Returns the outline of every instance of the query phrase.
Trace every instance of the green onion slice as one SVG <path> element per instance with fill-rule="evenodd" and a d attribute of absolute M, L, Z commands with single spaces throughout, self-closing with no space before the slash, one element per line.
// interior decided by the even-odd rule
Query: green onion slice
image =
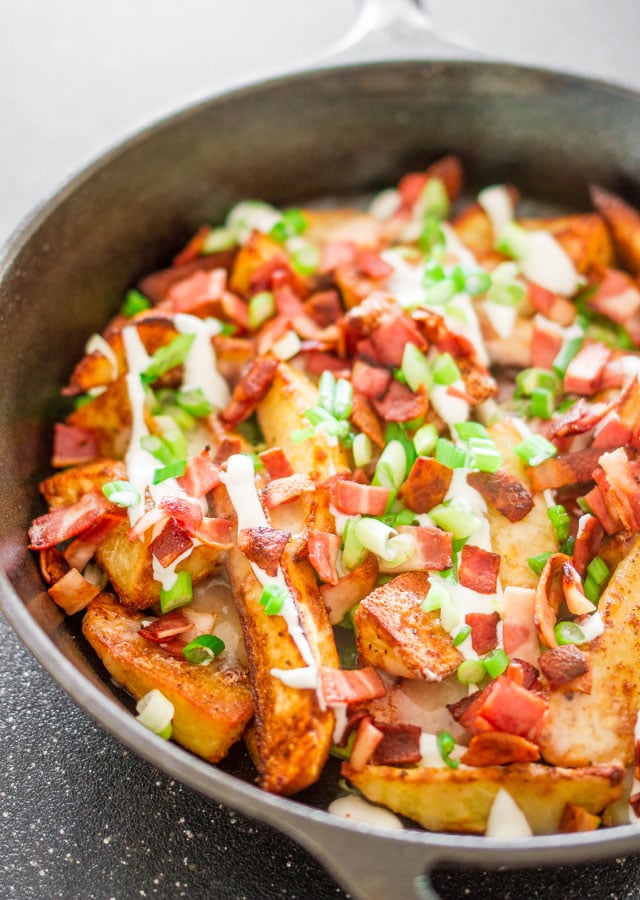
<path fill-rule="evenodd" d="M 405 345 L 401 366 L 401 370 L 407 384 L 415 393 L 420 385 L 424 385 L 429 391 L 433 384 L 433 376 L 428 362 L 425 356 L 413 343 L 410 342 Z"/>
<path fill-rule="evenodd" d="M 263 291 L 254 295 L 249 301 L 248 307 L 249 323 L 251 329 L 256 330 L 269 319 L 273 317 L 276 311 L 276 306 L 274 296 L 270 291 Z"/>
<path fill-rule="evenodd" d="M 600 556 L 596 556 L 587 566 L 587 570 L 588 576 L 592 578 L 599 586 L 603 585 L 608 579 L 610 574 L 608 566 Z"/>
<path fill-rule="evenodd" d="M 465 450 L 456 446 L 451 442 L 444 438 L 438 438 L 436 442 L 435 453 L 435 459 L 443 465 L 451 469 L 464 468 L 467 461 L 467 454 Z"/>
<path fill-rule="evenodd" d="M 130 482 L 124 481 L 112 481 L 103 485 L 102 489 L 104 494 L 109 501 L 119 506 L 129 508 L 139 503 L 141 499 L 140 493 L 136 490 Z"/>
<path fill-rule="evenodd" d="M 509 664 L 509 658 L 502 648 L 498 648 L 493 653 L 482 660 L 485 669 L 488 675 L 493 679 L 497 678 L 500 675 L 506 670 Z"/>
<path fill-rule="evenodd" d="M 450 755 L 455 750 L 455 741 L 452 735 L 447 731 L 438 731 L 436 736 L 438 747 L 443 760 L 447 766 L 453 769 L 458 768 L 460 764 L 458 760 L 452 759 Z"/>
<path fill-rule="evenodd" d="M 547 514 L 555 533 L 559 544 L 561 544 L 569 537 L 570 523 L 570 518 L 564 506 L 560 504 L 547 509 Z"/>
<path fill-rule="evenodd" d="M 159 484 L 171 478 L 177 478 L 183 476 L 186 471 L 187 462 L 185 458 L 181 460 L 176 460 L 166 465 L 156 469 L 154 472 L 154 484 Z"/>
<path fill-rule="evenodd" d="M 188 605 L 191 601 L 193 596 L 192 579 L 191 573 L 187 571 L 182 571 L 177 574 L 176 580 L 171 588 L 167 589 L 161 586 L 160 595 L 160 604 L 162 613 L 164 614 L 178 608 Z"/>
<path fill-rule="evenodd" d="M 438 355 L 432 364 L 433 378 L 436 384 L 443 385 L 450 385 L 457 381 L 462 377 L 454 359 L 450 353 L 445 353 Z"/>
<path fill-rule="evenodd" d="M 138 290 L 133 289 L 128 291 L 121 309 L 121 314 L 127 318 L 131 318 L 135 315 L 151 307 L 151 301 Z"/>
<path fill-rule="evenodd" d="M 353 394 L 351 383 L 345 379 L 341 378 L 337 380 L 335 387 L 334 404 L 333 412 L 336 418 L 340 420 L 348 419 L 351 415 Z"/>
<path fill-rule="evenodd" d="M 476 684 L 482 681 L 486 675 L 486 671 L 482 661 L 469 659 L 462 662 L 457 669 L 457 676 L 459 681 L 463 684 Z"/>
<path fill-rule="evenodd" d="M 168 739 L 172 732 L 172 721 L 175 711 L 173 704 L 159 690 L 154 688 L 142 697 L 136 704 L 137 719 L 142 725 L 161 737 Z"/>
<path fill-rule="evenodd" d="M 207 399 L 201 387 L 182 389 L 177 393 L 176 400 L 178 406 L 192 416 L 199 418 L 207 416 L 212 412 L 213 408 L 211 404 Z"/>
<path fill-rule="evenodd" d="M 438 432 L 435 426 L 431 424 L 426 424 L 419 428 L 414 435 L 413 442 L 416 453 L 421 456 L 429 455 L 434 451 L 438 437 Z"/>
<path fill-rule="evenodd" d="M 168 345 L 158 348 L 152 356 L 148 367 L 141 375 L 142 381 L 146 384 L 151 384 L 171 369 L 183 364 L 195 339 L 195 334 L 178 334 Z"/>
<path fill-rule="evenodd" d="M 288 597 L 288 590 L 280 584 L 274 583 L 269 583 L 263 587 L 259 600 L 259 602 L 267 615 L 276 615 L 280 613 Z"/>
<path fill-rule="evenodd" d="M 386 487 L 396 491 L 400 489 L 406 477 L 407 471 L 407 456 L 403 444 L 395 438 L 387 444 L 379 458 L 372 481 L 374 485 Z"/>
<path fill-rule="evenodd" d="M 364 433 L 357 433 L 354 438 L 352 449 L 355 466 L 359 468 L 363 468 L 371 463 L 373 456 L 373 445 L 369 437 Z"/>
<path fill-rule="evenodd" d="M 582 629 L 574 621 L 562 621 L 557 623 L 554 629 L 554 634 L 559 645 L 576 644 L 586 643 L 586 637 Z"/>
<path fill-rule="evenodd" d="M 453 639 L 453 643 L 454 647 L 457 647 L 464 642 L 471 633 L 471 626 L 467 625 L 463 625 L 456 633 Z"/>
<path fill-rule="evenodd" d="M 362 563 L 367 554 L 367 550 L 360 541 L 357 536 L 355 526 L 357 520 L 353 519 L 346 519 L 342 537 L 342 561 L 347 569 L 351 570 Z"/>
<path fill-rule="evenodd" d="M 224 642 L 217 636 L 210 634 L 203 634 L 194 639 L 184 647 L 183 653 L 188 662 L 205 666 L 210 664 L 225 648 Z"/>
<path fill-rule="evenodd" d="M 552 554 L 550 551 L 528 558 L 528 563 L 533 572 L 538 576 L 540 576 L 548 560 Z"/>
<path fill-rule="evenodd" d="M 558 451 L 557 447 L 540 434 L 535 433 L 530 435 L 512 449 L 528 466 L 536 466 L 549 459 L 557 455 Z"/>
<path fill-rule="evenodd" d="M 479 530 L 482 524 L 481 519 L 474 513 L 463 499 L 458 497 L 434 507 L 428 514 L 438 526 L 444 530 L 452 533 L 455 539 L 468 538 Z"/>

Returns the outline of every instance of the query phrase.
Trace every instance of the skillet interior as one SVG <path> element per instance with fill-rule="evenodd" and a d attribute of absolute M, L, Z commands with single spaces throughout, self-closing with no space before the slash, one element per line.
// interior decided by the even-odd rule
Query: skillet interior
<path fill-rule="evenodd" d="M 43 589 L 35 560 L 26 549 L 24 532 L 34 514 L 42 510 L 35 486 L 48 469 L 52 421 L 59 410 L 58 394 L 87 338 L 119 307 L 125 289 L 141 275 L 163 265 L 202 221 L 218 221 L 239 198 L 260 197 L 278 205 L 370 191 L 393 183 L 401 175 L 452 149 L 461 155 L 472 187 L 508 179 L 537 201 L 577 210 L 588 207 L 587 186 L 592 180 L 624 193 L 632 202 L 640 200 L 640 101 L 634 94 L 595 83 L 532 70 L 478 63 L 408 62 L 321 71 L 243 90 L 192 108 L 152 128 L 111 153 L 64 189 L 16 236 L 6 256 L 0 290 L 4 361 L 0 373 L 0 556 L 9 581 L 3 589 L 6 614 L 28 644 L 77 701 L 130 744 L 138 741 L 131 720 L 118 712 L 107 720 L 88 683 L 110 697 L 113 690 L 70 624 L 58 613 Z M 180 760 L 181 777 L 208 794 L 273 822 L 293 803 L 266 798 L 252 789 L 233 792 L 224 776 L 172 746 L 168 759 Z M 533 841 L 567 860 L 572 845 L 577 856 L 618 853 L 632 845 L 630 828 L 579 840 Z M 334 790 L 330 782 L 307 793 L 305 802 L 323 807 Z M 433 846 L 479 847 L 478 839 L 428 837 Z M 163 766 L 154 741 L 144 740 L 139 749 Z M 250 779 L 239 754 L 225 768 Z M 426 836 L 412 831 L 402 840 L 423 842 Z M 522 863 L 526 849 L 512 859 Z"/>

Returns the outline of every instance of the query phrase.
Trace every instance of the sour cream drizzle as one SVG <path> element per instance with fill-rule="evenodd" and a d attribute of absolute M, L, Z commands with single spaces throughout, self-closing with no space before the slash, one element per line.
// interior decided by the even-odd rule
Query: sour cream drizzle
<path fill-rule="evenodd" d="M 403 826 L 401 820 L 388 810 L 371 804 L 359 796 L 350 795 L 333 800 L 328 807 L 328 811 L 335 815 L 371 825 L 402 830 Z"/>
<path fill-rule="evenodd" d="M 230 392 L 227 383 L 218 370 L 216 354 L 210 338 L 220 332 L 220 322 L 214 318 L 202 319 L 188 314 L 175 314 L 174 319 L 175 328 L 182 334 L 194 334 L 195 338 L 184 363 L 183 388 L 200 388 L 209 402 L 218 409 L 224 408 L 230 400 Z"/>
<path fill-rule="evenodd" d="M 496 795 L 489 814 L 485 833 L 487 837 L 501 838 L 506 839 L 532 836 L 532 832 L 527 820 L 523 813 L 509 794 L 501 787 Z"/>

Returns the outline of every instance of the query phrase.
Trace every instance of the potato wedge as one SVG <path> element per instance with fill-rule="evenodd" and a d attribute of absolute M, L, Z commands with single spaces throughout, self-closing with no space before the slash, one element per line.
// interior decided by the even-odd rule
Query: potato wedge
<path fill-rule="evenodd" d="M 612 232 L 614 242 L 623 263 L 634 274 L 640 274 L 640 212 L 620 197 L 594 184 L 591 188 L 591 197 L 593 204 L 606 221 Z"/>
<path fill-rule="evenodd" d="M 563 248 L 574 264 L 578 272 L 585 273 L 594 266 L 603 268 L 612 265 L 614 258 L 614 251 L 610 233 L 602 215 L 596 212 L 587 213 L 550 218 L 528 218 L 519 220 L 519 224 L 527 230 L 545 230 L 553 235 Z"/>
<path fill-rule="evenodd" d="M 421 604 L 429 591 L 429 576 L 421 572 L 409 572 L 400 575 L 371 593 L 361 601 L 354 618 L 360 665 L 373 665 L 393 676 L 438 681 L 455 672 L 464 657 L 453 645 L 453 639 L 441 626 L 436 612 L 426 613 L 421 609 Z"/>
<path fill-rule="evenodd" d="M 251 697 L 246 671 L 236 663 L 227 663 L 223 654 L 208 666 L 200 666 L 173 657 L 137 634 L 144 616 L 125 610 L 109 593 L 102 593 L 89 605 L 83 621 L 83 633 L 113 678 L 137 699 L 156 687 L 174 704 L 173 736 L 178 743 L 210 762 L 217 762 L 226 755 L 231 745 L 239 740 L 253 713 Z"/>
<path fill-rule="evenodd" d="M 570 802 L 595 815 L 621 795 L 624 771 L 621 765 L 614 764 L 576 769 L 557 768 L 535 764 L 522 764 L 507 766 L 444 768 L 403 768 L 387 766 L 367 766 L 361 771 L 355 771 L 347 762 L 342 765 L 342 774 L 371 801 L 383 804 L 395 812 L 414 820 L 428 830 L 478 834 L 484 833 L 493 801 L 500 787 L 506 790 L 524 814 L 534 834 L 556 833 L 566 803 Z"/>
<path fill-rule="evenodd" d="M 123 462 L 109 459 L 102 459 L 90 463 L 63 470 L 57 473 L 40 483 L 39 488 L 50 509 L 68 506 L 76 502 L 85 494 L 94 489 L 99 489 L 109 481 L 126 479 L 126 468 Z"/>
<path fill-rule="evenodd" d="M 381 220 L 365 212 L 349 208 L 338 208 L 329 210 L 304 209 L 304 213 L 307 224 L 304 237 L 312 243 L 339 242 L 352 242 L 360 246 L 375 248 L 379 245 L 382 237 L 383 227 Z"/>
<path fill-rule="evenodd" d="M 95 431 L 99 451 L 102 456 L 118 459 L 123 459 L 129 444 L 131 424 L 131 409 L 125 377 L 120 377 L 109 385 L 106 390 L 84 405 L 73 411 L 66 419 L 67 424 Z"/>
<path fill-rule="evenodd" d="M 592 689 L 590 694 L 550 692 L 549 709 L 539 744 L 544 758 L 555 765 L 578 766 L 600 763 L 616 758 L 627 764 L 633 762 L 635 747 L 634 728 L 640 704 L 640 600 L 640 537 L 636 537 L 627 555 L 617 567 L 599 602 L 599 611 L 604 624 L 604 633 L 589 644 L 592 669 Z"/>

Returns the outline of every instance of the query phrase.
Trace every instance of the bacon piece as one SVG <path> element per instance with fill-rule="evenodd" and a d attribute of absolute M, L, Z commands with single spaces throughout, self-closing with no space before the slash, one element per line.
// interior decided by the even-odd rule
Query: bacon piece
<path fill-rule="evenodd" d="M 348 515 L 363 515 L 380 516 L 384 514 L 389 496 L 388 488 L 377 486 L 359 484 L 353 481 L 340 479 L 336 482 L 333 491 L 333 502 L 338 511 Z"/>
<path fill-rule="evenodd" d="M 626 328 L 636 346 L 640 343 L 640 291 L 630 276 L 623 271 L 607 268 L 594 293 L 589 296 L 587 303 L 591 308 Z"/>
<path fill-rule="evenodd" d="M 301 349 L 305 356 L 306 361 L 305 370 L 308 374 L 320 376 L 325 370 L 329 370 L 342 377 L 348 377 L 349 370 L 345 361 L 327 353 L 303 345 Z"/>
<path fill-rule="evenodd" d="M 539 646 L 537 632 L 534 622 L 535 596 L 535 589 L 516 586 L 509 586 L 504 589 L 503 608 L 503 642 L 505 651 L 510 658 L 515 655 L 531 664 L 536 664 L 539 654 Z"/>
<path fill-rule="evenodd" d="M 157 507 L 153 507 L 145 512 L 134 524 L 128 531 L 127 538 L 131 543 L 135 543 L 137 540 L 144 541 L 146 532 L 153 528 L 156 534 L 171 515 L 167 512 L 162 510 Z"/>
<path fill-rule="evenodd" d="M 221 549 L 229 549 L 232 545 L 231 541 L 234 523 L 231 519 L 204 516 L 195 537 L 203 544 Z"/>
<path fill-rule="evenodd" d="M 369 249 L 357 247 L 355 254 L 355 260 L 356 264 L 362 273 L 367 277 L 375 281 L 383 280 L 391 276 L 395 269 L 388 263 L 377 253 Z"/>
<path fill-rule="evenodd" d="M 204 247 L 206 237 L 208 236 L 212 229 L 210 225 L 204 223 L 191 238 L 183 249 L 179 253 L 175 255 L 172 261 L 172 266 L 180 266 L 195 259 L 201 255 Z"/>
<path fill-rule="evenodd" d="M 179 526 L 185 530 L 188 534 L 193 535 L 197 532 L 201 525 L 203 517 L 203 513 L 202 508 L 198 502 L 189 498 L 171 496 L 167 495 L 161 497 L 157 505 L 159 509 L 174 517 Z"/>
<path fill-rule="evenodd" d="M 62 608 L 67 615 L 73 615 L 82 610 L 100 593 L 101 589 L 84 578 L 77 569 L 72 568 L 48 588 L 48 592 L 56 604 Z"/>
<path fill-rule="evenodd" d="M 590 670 L 590 663 L 588 655 L 572 644 L 567 644 L 547 651 L 540 656 L 539 665 L 543 674 L 549 683 L 551 690 L 556 690 L 572 681 Z"/>
<path fill-rule="evenodd" d="M 213 464 L 218 467 L 220 467 L 228 460 L 230 456 L 241 452 L 242 448 L 242 441 L 238 438 L 225 436 L 218 445 L 213 460 Z"/>
<path fill-rule="evenodd" d="M 351 379 L 353 390 L 371 399 L 381 399 L 385 394 L 389 387 L 392 377 L 391 372 L 378 366 L 373 366 L 366 363 L 361 360 L 356 360 L 353 366 Z"/>
<path fill-rule="evenodd" d="M 329 532 L 311 531 L 307 539 L 309 561 L 321 580 L 335 586 L 339 580 L 336 568 L 336 563 L 340 545 L 340 537 L 336 534 Z"/>
<path fill-rule="evenodd" d="M 275 377 L 278 366 L 278 360 L 274 358 L 258 357 L 252 361 L 234 389 L 231 400 L 225 409 L 220 413 L 220 417 L 227 425 L 234 426 L 243 421 L 251 415 L 259 402 L 267 393 Z"/>
<path fill-rule="evenodd" d="M 304 314 L 304 306 L 300 298 L 292 289 L 288 283 L 284 283 L 274 288 L 274 299 L 278 313 L 292 320 L 296 317 Z"/>
<path fill-rule="evenodd" d="M 304 303 L 304 310 L 315 322 L 323 328 L 337 322 L 343 314 L 339 293 L 334 289 L 324 290 L 312 294 Z"/>
<path fill-rule="evenodd" d="M 178 524 L 174 518 L 170 517 L 165 524 L 162 530 L 150 543 L 149 550 L 162 566 L 166 568 L 170 565 L 180 556 L 193 546 L 189 536 Z"/>
<path fill-rule="evenodd" d="M 346 575 L 339 579 L 335 585 L 327 584 L 320 586 L 320 592 L 328 612 L 331 624 L 338 624 L 352 607 L 370 593 L 374 586 L 379 570 L 378 562 L 374 554 L 368 554 L 363 562 Z"/>
<path fill-rule="evenodd" d="M 510 661 L 505 674 L 515 683 L 529 690 L 541 690 L 542 686 L 539 680 L 539 670 L 532 664 L 516 656 Z"/>
<path fill-rule="evenodd" d="M 368 763 L 376 749 L 383 739 L 383 734 L 373 723 L 370 717 L 361 719 L 355 741 L 350 756 L 350 767 L 356 771 L 362 771 Z"/>
<path fill-rule="evenodd" d="M 165 300 L 172 286 L 184 280 L 197 271 L 209 271 L 222 268 L 228 271 L 230 269 L 237 252 L 235 248 L 226 251 L 201 257 L 183 264 L 155 272 L 141 280 L 138 285 L 139 290 L 155 304 L 159 303 Z"/>
<path fill-rule="evenodd" d="M 72 537 L 75 537 L 97 522 L 105 513 L 113 510 L 113 505 L 107 500 L 102 491 L 92 490 L 85 494 L 76 502 L 68 506 L 57 508 L 50 512 L 34 519 L 28 533 L 30 540 L 29 549 L 36 550 L 46 549 Z"/>
<path fill-rule="evenodd" d="M 428 407 L 428 395 L 424 386 L 420 385 L 415 393 L 411 391 L 409 387 L 393 379 L 389 388 L 382 400 L 372 400 L 373 406 L 382 419 L 389 422 L 399 422 L 410 421 L 426 414 Z"/>
<path fill-rule="evenodd" d="M 556 488 L 589 481 L 593 479 L 593 474 L 601 455 L 601 451 L 596 448 L 587 448 L 587 449 L 565 454 L 545 461 L 534 467 L 527 467 L 526 471 L 534 491 L 542 491 L 548 488 Z"/>
<path fill-rule="evenodd" d="M 460 583 L 464 586 L 483 594 L 492 594 L 496 591 L 501 559 L 500 554 L 494 553 L 473 545 L 465 544 L 462 549 L 460 556 L 458 579 Z"/>
<path fill-rule="evenodd" d="M 546 433 L 547 438 L 564 437 L 585 433 L 595 427 L 607 414 L 611 409 L 611 404 L 605 403 L 591 404 L 582 397 L 563 414 L 551 422 Z"/>
<path fill-rule="evenodd" d="M 397 526 L 396 530 L 401 534 L 411 534 L 415 537 L 416 545 L 414 556 L 404 564 L 393 568 L 394 573 L 413 570 L 421 570 L 442 571 L 451 567 L 453 563 L 452 548 L 453 538 L 452 534 L 430 526 Z"/>
<path fill-rule="evenodd" d="M 561 327 L 540 315 L 536 315 L 533 320 L 533 324 L 531 340 L 531 365 L 539 368 L 550 369 L 563 344 L 563 335 Z"/>
<path fill-rule="evenodd" d="M 534 622 L 537 628 L 540 639 L 547 647 L 554 648 L 558 646 L 554 631 L 557 618 L 557 613 L 564 596 L 562 582 L 562 565 L 569 560 L 566 554 L 556 553 L 549 557 L 544 567 L 535 590 Z"/>
<path fill-rule="evenodd" d="M 417 513 L 426 513 L 442 502 L 449 488 L 453 474 L 452 470 L 430 457 L 417 457 L 402 488 L 401 495 L 404 503 L 408 508 Z"/>
<path fill-rule="evenodd" d="M 372 666 L 351 670 L 344 670 L 321 666 L 319 670 L 320 691 L 325 703 L 330 706 L 360 703 L 386 696 L 387 691 L 385 685 L 377 671 Z"/>
<path fill-rule="evenodd" d="M 498 644 L 497 627 L 500 620 L 500 615 L 496 612 L 490 613 L 467 613 L 465 616 L 465 623 L 471 626 L 471 637 L 473 650 L 479 655 L 485 654 L 497 648 Z"/>
<path fill-rule="evenodd" d="M 93 557 L 96 550 L 96 545 L 76 538 L 67 546 L 64 552 L 64 558 L 67 562 L 70 568 L 74 568 L 82 572 Z"/>
<path fill-rule="evenodd" d="M 303 494 L 315 491 L 316 487 L 315 482 L 309 476 L 299 473 L 294 474 L 281 478 L 274 479 L 268 483 L 262 491 L 262 498 L 265 505 L 268 509 L 272 509 L 283 504 L 290 502 L 297 499 Z"/>
<path fill-rule="evenodd" d="M 53 585 L 63 577 L 70 569 L 70 565 L 61 551 L 54 547 L 39 551 L 39 561 L 41 573 L 47 585 Z"/>
<path fill-rule="evenodd" d="M 178 483 L 189 496 L 198 498 L 203 497 L 221 483 L 218 466 L 212 459 L 208 450 L 204 449 L 199 455 L 190 458 L 187 463 L 185 474 L 177 479 Z"/>
<path fill-rule="evenodd" d="M 350 241 L 330 241 L 322 245 L 319 269 L 320 273 L 331 273 L 340 266 L 348 266 L 354 263 L 355 259 L 356 247 L 354 243 Z"/>
<path fill-rule="evenodd" d="M 489 731 L 472 736 L 466 752 L 461 758 L 462 764 L 470 766 L 499 766 L 517 763 L 523 764 L 537 761 L 540 757 L 540 751 L 536 744 L 516 734 Z"/>
<path fill-rule="evenodd" d="M 589 508 L 599 521 L 608 535 L 612 535 L 622 530 L 623 526 L 617 516 L 612 516 L 608 509 L 604 499 L 603 493 L 597 485 L 591 491 L 584 495 L 584 499 Z"/>
<path fill-rule="evenodd" d="M 635 531 L 640 530 L 640 484 L 624 448 L 619 448 L 613 451 L 605 453 L 600 456 L 599 461 L 604 477 L 597 471 L 594 475 L 596 482 L 603 494 L 606 505 L 620 520 L 625 529 Z"/>
<path fill-rule="evenodd" d="M 388 724 L 376 723 L 376 727 L 383 735 L 382 741 L 377 745 L 372 756 L 373 765 L 402 765 L 418 763 L 421 759 L 420 742 L 421 730 L 419 726 L 404 724 Z"/>
<path fill-rule="evenodd" d="M 426 350 L 427 342 L 415 323 L 406 314 L 400 313 L 392 317 L 387 318 L 371 333 L 370 337 L 376 352 L 377 359 L 384 365 L 390 367 L 396 367 L 401 365 L 406 343 L 412 343 L 420 350 Z"/>
<path fill-rule="evenodd" d="M 534 502 L 532 494 L 516 477 L 505 471 L 499 470 L 493 473 L 483 472 L 470 472 L 467 476 L 467 483 L 481 494 L 484 499 L 491 504 L 512 523 L 522 520 L 533 508 Z"/>
<path fill-rule="evenodd" d="M 290 532 L 275 529 L 265 525 L 251 528 L 241 529 L 238 533 L 238 547 L 245 556 L 271 577 L 275 577 L 285 548 L 291 537 Z"/>
<path fill-rule="evenodd" d="M 138 635 L 153 643 L 161 644 L 177 636 L 185 633 L 193 629 L 193 625 L 181 610 L 174 610 L 154 620 L 147 625 L 142 627 L 138 631 Z"/>
<path fill-rule="evenodd" d="M 270 478 L 274 479 L 287 478 L 295 473 L 289 462 L 283 450 L 279 446 L 265 450 L 259 454 L 259 458 L 263 464 Z"/>
<path fill-rule="evenodd" d="M 123 508 L 116 508 L 107 512 L 94 524 L 80 533 L 77 538 L 85 543 L 90 544 L 96 547 L 109 535 L 113 532 L 118 525 L 122 522 L 126 515 L 126 510 Z"/>
<path fill-rule="evenodd" d="M 573 564 L 576 570 L 582 577 L 585 573 L 588 565 L 598 553 L 604 536 L 604 530 L 601 524 L 594 515 L 584 514 L 579 520 L 573 555 Z"/>
<path fill-rule="evenodd" d="M 383 429 L 379 418 L 373 408 L 370 400 L 361 393 L 355 392 L 352 399 L 352 407 L 351 420 L 358 430 L 367 435 L 372 442 L 380 448 L 384 448 L 385 444 Z"/>
<path fill-rule="evenodd" d="M 590 813 L 583 807 L 567 802 L 564 808 L 559 822 L 558 829 L 559 833 L 575 833 L 596 830 L 601 824 L 601 817 Z"/>
<path fill-rule="evenodd" d="M 539 736 L 548 704 L 546 700 L 536 694 L 521 687 L 505 675 L 501 675 L 490 684 L 477 714 L 477 719 L 483 720 L 475 723 L 478 730 L 488 730 L 483 727 L 486 723 L 494 730 L 519 735 L 534 743 Z"/>
<path fill-rule="evenodd" d="M 163 304 L 174 313 L 184 313 L 202 316 L 218 314 L 220 310 L 220 302 L 226 289 L 227 279 L 227 271 L 223 268 L 218 268 L 211 271 L 197 270 L 184 279 L 172 285 L 169 289 Z"/>
<path fill-rule="evenodd" d="M 587 615 L 593 613 L 596 608 L 594 604 L 586 598 L 580 576 L 572 564 L 567 561 L 562 565 L 562 581 L 565 600 L 568 608 L 571 613 L 575 615 Z"/>
<path fill-rule="evenodd" d="M 635 274 L 640 274 L 640 214 L 632 206 L 616 195 L 596 185 L 591 185 L 590 192 L 592 203 L 608 224 L 613 234 L 615 244 L 625 266 Z"/>
<path fill-rule="evenodd" d="M 633 432 L 629 427 L 622 422 L 617 412 L 612 412 L 593 439 L 592 446 L 599 449 L 606 450 L 610 450 L 628 445 L 631 441 Z"/>
<path fill-rule="evenodd" d="M 576 313 L 575 306 L 565 298 L 556 294 L 533 282 L 528 282 L 527 288 L 529 301 L 537 312 L 564 327 L 572 324 L 575 319 Z"/>
<path fill-rule="evenodd" d="M 53 467 L 62 467 L 74 465 L 80 465 L 91 461 L 99 456 L 97 436 L 94 429 L 83 428 L 63 423 L 56 423 L 54 427 L 54 440 L 52 462 Z"/>
<path fill-rule="evenodd" d="M 603 343 L 586 341 L 569 364 L 564 377 L 564 388 L 566 392 L 590 396 L 597 392 L 600 388 L 604 370 L 611 357 L 611 350 Z"/>
<path fill-rule="evenodd" d="M 453 154 L 449 154 L 436 161 L 423 173 L 409 173 L 400 180 L 398 187 L 404 207 L 410 209 L 420 196 L 426 184 L 430 178 L 437 178 L 443 182 L 450 200 L 456 199 L 462 190 L 463 176 L 462 166 L 458 157 Z"/>

